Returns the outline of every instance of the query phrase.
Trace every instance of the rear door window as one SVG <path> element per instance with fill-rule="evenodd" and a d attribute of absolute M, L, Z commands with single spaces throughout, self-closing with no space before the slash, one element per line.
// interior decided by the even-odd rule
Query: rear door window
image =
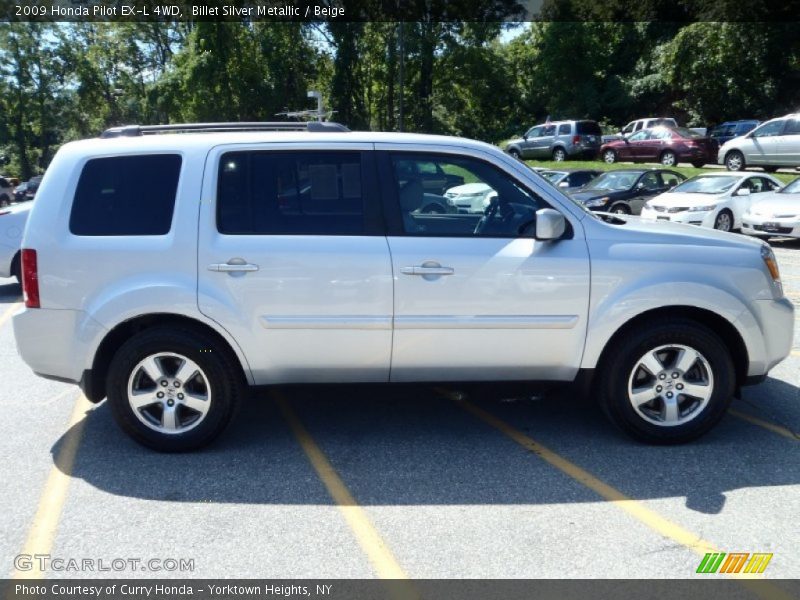
<path fill-rule="evenodd" d="M 570 124 L 560 124 L 558 130 L 558 134 L 561 135 L 569 135 L 571 132 L 571 128 Z"/>
<path fill-rule="evenodd" d="M 800 134 L 800 119 L 795 118 L 789 120 L 787 124 L 786 128 L 783 135 L 796 135 Z"/>
<path fill-rule="evenodd" d="M 182 160 L 179 154 L 156 154 L 152 155 L 122 156 L 91 159 L 83 166 L 72 205 L 69 227 L 72 234 L 82 236 L 142 236 L 163 235 L 170 232 Z"/>
<path fill-rule="evenodd" d="M 366 232 L 361 152 L 230 152 L 222 155 L 219 165 L 217 200 L 217 226 L 220 233 L 238 235 L 360 235 Z M 421 165 L 414 165 L 417 174 L 421 166 L 435 169 L 435 165 L 428 162 Z"/>

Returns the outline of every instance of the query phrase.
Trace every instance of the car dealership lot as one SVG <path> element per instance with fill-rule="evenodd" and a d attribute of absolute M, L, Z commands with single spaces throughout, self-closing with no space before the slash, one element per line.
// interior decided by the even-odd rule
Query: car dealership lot
<path fill-rule="evenodd" d="M 796 332 L 795 354 L 776 368 L 764 385 L 748 389 L 719 427 L 697 442 L 680 447 L 643 447 L 617 432 L 591 403 L 575 399 L 569 389 L 536 395 L 514 387 L 362 386 L 288 388 L 267 392 L 247 403 L 229 431 L 208 450 L 186 455 L 161 455 L 139 447 L 117 429 L 105 404 L 85 409 L 77 388 L 35 377 L 17 356 L 9 316 L 19 300 L 19 288 L 10 280 L 0 280 L 0 355 L 3 383 L 0 405 L 0 461 L 6 484 L 0 503 L 0 557 L 9 576 L 17 554 L 47 553 L 62 559 L 194 559 L 193 572 L 153 572 L 128 567 L 119 573 L 45 571 L 44 576 L 341 577 L 407 576 L 417 578 L 593 577 L 676 578 L 692 577 L 705 551 L 774 553 L 765 577 L 800 578 L 796 517 L 800 509 L 800 423 L 800 337 Z M 800 304 L 800 241 L 775 241 L 775 247 L 789 298 Z"/>

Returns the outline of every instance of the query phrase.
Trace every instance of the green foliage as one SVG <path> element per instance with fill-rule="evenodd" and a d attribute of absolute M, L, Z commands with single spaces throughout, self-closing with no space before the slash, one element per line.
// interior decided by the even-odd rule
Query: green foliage
<path fill-rule="evenodd" d="M 97 134 L 108 126 L 131 123 L 276 119 L 276 113 L 313 107 L 306 90 L 319 89 L 335 119 L 355 129 L 399 130 L 460 135 L 494 142 L 517 134 L 544 118 L 593 118 L 610 132 L 636 117 L 665 115 L 695 127 L 738 118 L 766 118 L 800 109 L 800 42 L 795 22 L 760 24 L 734 21 L 762 11 L 765 3 L 755 0 L 741 16 L 739 4 L 709 0 L 640 0 L 634 8 L 622 0 L 546 0 L 544 10 L 553 20 L 527 24 L 513 41 L 502 43 L 500 33 L 509 26 L 498 21 L 515 10 L 514 0 L 493 0 L 487 18 L 469 23 L 444 21 L 432 13 L 420 22 L 259 23 L 255 22 L 0 24 L 0 154 L 12 160 L 2 171 L 26 177 L 45 169 L 60 143 Z M 636 14 L 638 22 L 612 22 L 622 15 Z M 735 19 L 726 23 L 707 22 L 708 15 Z"/>

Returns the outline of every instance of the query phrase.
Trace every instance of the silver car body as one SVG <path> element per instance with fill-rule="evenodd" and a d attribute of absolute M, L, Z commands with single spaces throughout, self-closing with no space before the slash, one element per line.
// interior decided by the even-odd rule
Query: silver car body
<path fill-rule="evenodd" d="M 598 127 L 597 134 L 582 134 L 578 131 L 579 124 L 586 121 L 568 120 L 570 121 L 555 121 L 538 125 L 532 127 L 520 138 L 513 139 L 506 144 L 505 151 L 525 159 L 549 159 L 554 157 L 554 153 L 559 149 L 563 150 L 566 158 L 582 155 L 594 158 L 600 148 L 602 136 Z"/>
<path fill-rule="evenodd" d="M 9 277 L 13 275 L 13 267 L 20 250 L 23 233 L 30 210 L 30 203 L 0 209 L 0 277 Z"/>
<path fill-rule="evenodd" d="M 704 310 L 723 318 L 741 339 L 746 351 L 745 376 L 761 376 L 790 353 L 794 309 L 764 265 L 761 240 L 624 217 L 609 223 L 581 208 L 523 164 L 490 145 L 469 140 L 435 136 L 379 133 L 229 133 L 87 140 L 63 145 L 46 173 L 25 230 L 23 247 L 37 250 L 41 308 L 23 308 L 13 318 L 20 356 L 37 373 L 77 383 L 94 366 L 102 342 L 122 324 L 153 315 L 187 319 L 216 333 L 232 347 L 249 383 L 486 380 L 573 380 L 581 369 L 593 369 L 612 336 L 635 318 L 647 319 L 649 311 L 679 306 Z M 563 216 L 571 235 L 556 241 L 516 238 L 471 237 L 222 235 L 215 225 L 218 164 L 225 151 L 331 149 L 449 154 L 488 162 L 516 184 L 532 191 Z M 179 152 L 183 158 L 171 229 L 164 236 L 82 237 L 69 233 L 70 206 L 82 167 L 90 157 Z M 451 268 L 449 277 L 413 277 L 407 269 L 433 261 Z M 213 267 L 236 258 L 263 267 L 255 272 L 228 273 Z"/>
<path fill-rule="evenodd" d="M 800 114 L 791 114 L 763 123 L 745 135 L 730 140 L 720 147 L 718 153 L 718 164 L 726 164 L 732 171 L 749 166 L 776 167 L 795 167 L 800 166 Z M 743 165 L 733 164 L 738 152 L 744 159 Z"/>

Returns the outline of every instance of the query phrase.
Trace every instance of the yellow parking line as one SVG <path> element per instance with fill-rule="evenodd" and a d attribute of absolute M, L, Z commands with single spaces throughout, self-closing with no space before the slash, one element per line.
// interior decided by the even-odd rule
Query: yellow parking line
<path fill-rule="evenodd" d="M 17 302 L 11 304 L 0 316 L 0 328 L 5 324 L 5 322 L 9 320 L 14 312 L 18 309 L 21 303 Z"/>
<path fill-rule="evenodd" d="M 273 397 L 312 465 L 349 525 L 361 547 L 367 555 L 377 575 L 384 579 L 407 579 L 408 577 L 384 541 L 366 513 L 358 504 L 327 458 L 291 408 L 283 395 L 278 392 L 273 392 Z"/>
<path fill-rule="evenodd" d="M 636 500 L 607 484 L 580 467 L 542 445 L 507 423 L 488 412 L 464 400 L 456 400 L 440 391 L 465 410 L 507 436 L 549 464 L 583 485 L 659 534 L 678 543 L 702 557 L 707 553 L 721 552 L 713 544 L 663 517 Z M 776 586 L 762 580 L 742 583 L 760 597 L 772 600 L 788 600 L 792 597 Z M 735 573 L 729 576 L 739 579 L 754 579 L 759 577 L 754 574 Z"/>
<path fill-rule="evenodd" d="M 734 409 L 729 409 L 728 413 L 735 417 L 755 425 L 763 428 L 794 441 L 800 441 L 800 436 L 787 428 L 758 418 Z"/>
<path fill-rule="evenodd" d="M 50 553 L 58 527 L 70 484 L 71 476 L 84 428 L 83 417 L 92 404 L 81 393 L 74 406 L 63 444 L 58 451 L 44 487 L 22 554 L 30 555 Z M 38 563 L 34 561 L 32 571 L 15 571 L 14 578 L 42 578 L 43 574 L 38 568 Z"/>

